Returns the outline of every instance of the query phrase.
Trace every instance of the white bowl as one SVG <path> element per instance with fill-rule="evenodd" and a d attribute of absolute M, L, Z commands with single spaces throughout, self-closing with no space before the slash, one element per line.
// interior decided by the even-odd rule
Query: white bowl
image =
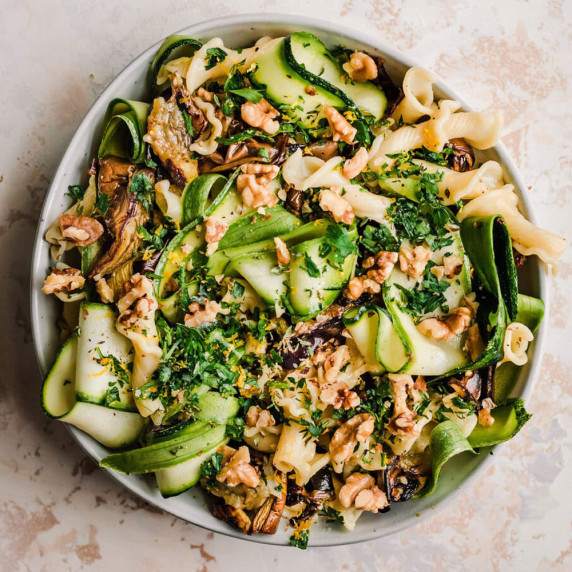
<path fill-rule="evenodd" d="M 34 342 L 41 371 L 45 374 L 58 349 L 57 321 L 59 308 L 53 299 L 42 294 L 41 287 L 50 263 L 49 248 L 43 237 L 50 223 L 57 218 L 70 202 L 64 195 L 68 186 L 86 181 L 86 173 L 90 159 L 95 155 L 107 104 L 114 96 L 138 100 L 148 95 L 148 77 L 149 65 L 160 43 L 145 51 L 121 72 L 102 93 L 81 123 L 59 165 L 44 203 L 36 238 L 31 281 L 31 305 Z M 177 32 L 205 41 L 213 37 L 221 37 L 227 45 L 234 47 L 250 45 L 261 36 L 282 36 L 302 29 L 317 34 L 327 45 L 344 44 L 351 48 L 361 48 L 382 55 L 386 60 L 386 66 L 393 79 L 400 82 L 406 70 L 414 64 L 391 47 L 376 39 L 366 37 L 360 32 L 332 23 L 294 15 L 258 14 L 232 16 L 196 24 Z M 453 501 L 453 495 L 479 475 L 492 459 L 484 450 L 480 454 L 451 460 L 444 469 L 435 493 L 428 498 L 393 504 L 388 514 L 363 514 L 352 532 L 320 523 L 312 526 L 310 546 L 330 546 L 364 541 L 390 534 L 419 522 L 419 517 L 435 513 L 435 505 Z M 213 531 L 244 539 L 267 544 L 286 545 L 292 530 L 286 530 L 286 520 L 275 535 L 246 536 L 213 517 L 206 506 L 203 493 L 197 488 L 172 499 L 162 499 L 153 477 L 131 476 L 110 472 L 111 476 L 147 502 L 182 519 Z M 522 370 L 514 394 L 526 399 L 530 394 L 540 361 L 541 348 L 547 321 L 546 315 L 530 352 L 530 361 Z M 506 181 L 514 183 L 518 190 L 524 213 L 533 219 L 531 206 L 527 199 L 524 185 L 503 144 L 499 145 L 478 157 L 497 159 L 504 167 Z M 544 299 L 548 310 L 548 282 L 542 267 L 534 257 L 526 266 L 521 278 L 521 291 Z M 70 426 L 71 434 L 92 458 L 98 461 L 108 453 L 106 449 L 82 432 Z M 459 100 L 465 110 L 469 109 L 453 91 L 440 82 L 436 85 L 438 96 Z"/>

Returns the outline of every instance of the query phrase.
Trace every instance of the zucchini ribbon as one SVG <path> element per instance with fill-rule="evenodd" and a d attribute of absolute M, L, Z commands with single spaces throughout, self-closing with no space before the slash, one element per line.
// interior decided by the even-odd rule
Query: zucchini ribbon
<path fill-rule="evenodd" d="M 104 120 L 104 133 L 98 151 L 98 157 L 101 158 L 107 155 L 114 155 L 138 163 L 143 161 L 145 153 L 145 145 L 143 138 L 146 132 L 147 120 L 149 109 L 149 104 L 137 101 L 116 98 L 109 103 Z"/>

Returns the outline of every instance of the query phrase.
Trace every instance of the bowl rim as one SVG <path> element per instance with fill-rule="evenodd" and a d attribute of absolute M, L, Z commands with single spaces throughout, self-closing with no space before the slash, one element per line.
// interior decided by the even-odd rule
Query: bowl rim
<path fill-rule="evenodd" d="M 62 171 L 77 144 L 87 135 L 86 131 L 100 111 L 101 102 L 109 100 L 115 89 L 122 84 L 125 75 L 144 61 L 150 62 L 164 38 L 144 50 L 117 74 L 94 101 L 78 126 L 56 168 L 42 206 L 34 241 L 30 282 L 30 303 L 32 334 L 36 359 L 43 378 L 49 369 L 39 325 L 41 298 L 36 283 L 37 276 L 45 276 L 45 266 L 40 261 L 47 221 L 46 216 L 52 204 L 58 197 L 59 179 L 65 175 Z M 273 12 L 260 14 L 247 13 L 208 19 L 183 28 L 170 34 L 201 36 L 216 27 L 272 24 L 308 28 L 341 35 L 363 44 L 372 46 L 395 61 L 409 68 L 417 66 L 416 62 L 389 44 L 355 28 L 321 19 L 295 14 Z M 157 499 L 130 484 L 128 476 L 104 469 L 108 475 L 141 499 L 164 512 L 207 530 L 254 543 L 278 546 L 288 546 L 271 536 L 249 536 L 233 529 L 222 521 L 202 522 L 191 521 L 176 509 L 164 506 L 166 499 Z M 534 354 L 520 396 L 526 404 L 532 393 L 543 356 L 550 306 L 550 277 L 544 265 L 538 261 L 538 292 L 545 305 L 545 314 L 534 340 Z M 410 527 L 433 515 L 445 505 L 443 498 L 440 503 L 431 507 L 435 510 L 425 510 L 415 518 L 406 518 L 388 531 L 384 529 L 364 532 L 348 531 L 342 535 L 336 534 L 329 539 L 309 543 L 309 547 L 341 546 L 372 540 L 393 534 Z M 498 154 L 502 167 L 510 174 L 525 214 L 531 222 L 536 223 L 536 216 L 523 179 L 514 161 L 500 140 L 493 148 Z M 488 454 L 457 487 L 446 495 L 447 501 L 454 499 L 480 476 L 489 465 L 490 459 Z M 86 454 L 96 462 L 100 460 L 91 447 L 91 438 L 75 427 L 66 424 L 67 429 Z M 438 76 L 435 87 L 461 103 L 462 109 L 469 111 L 474 109 Z"/>

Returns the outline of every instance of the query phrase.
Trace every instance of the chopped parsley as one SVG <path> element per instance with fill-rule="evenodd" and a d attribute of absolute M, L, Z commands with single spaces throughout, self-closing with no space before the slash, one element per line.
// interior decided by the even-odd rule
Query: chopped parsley
<path fill-rule="evenodd" d="M 222 137 L 217 137 L 215 141 L 223 145 L 230 145 L 235 143 L 239 143 L 243 141 L 248 139 L 255 138 L 259 139 L 265 142 L 273 142 L 273 138 L 261 131 L 252 128 L 248 128 L 231 136 L 226 138 Z"/>
<path fill-rule="evenodd" d="M 77 201 L 81 200 L 84 196 L 87 189 L 82 187 L 78 185 L 71 185 L 69 186 L 68 187 L 68 191 L 65 195 L 70 197 Z"/>
<path fill-rule="evenodd" d="M 225 60 L 228 55 L 225 51 L 220 48 L 216 47 L 214 48 L 210 48 L 206 50 L 207 62 L 205 67 L 206 71 L 211 69 L 221 62 Z"/>
<path fill-rule="evenodd" d="M 323 517 L 327 522 L 331 522 L 343 525 L 345 524 L 344 518 L 340 511 L 328 506 L 324 506 L 318 515 Z"/>
<path fill-rule="evenodd" d="M 193 137 L 194 133 L 194 129 L 192 123 L 192 121 L 188 114 L 185 110 L 182 110 L 182 114 L 184 119 L 186 130 L 190 137 Z"/>
<path fill-rule="evenodd" d="M 244 419 L 240 417 L 236 417 L 227 421 L 226 428 L 226 435 L 231 439 L 237 441 L 242 441 L 244 433 L 245 423 Z"/>
<path fill-rule="evenodd" d="M 222 461 L 223 457 L 222 453 L 214 453 L 210 458 L 202 464 L 200 469 L 202 477 L 213 477 L 219 474 L 222 468 Z"/>
<path fill-rule="evenodd" d="M 308 254 L 304 252 L 304 261 L 306 270 L 310 277 L 314 278 L 319 277 L 321 273 L 320 270 L 316 264 Z"/>
<path fill-rule="evenodd" d="M 109 196 L 102 192 L 98 192 L 97 195 L 96 200 L 94 204 L 94 215 L 99 216 L 104 216 L 107 214 L 109 207 Z"/>
<path fill-rule="evenodd" d="M 387 226 L 382 225 L 376 226 L 368 222 L 363 228 L 360 244 L 367 253 L 372 254 L 376 254 L 381 251 L 397 252 L 399 249 L 399 242 L 393 235 Z"/>
<path fill-rule="evenodd" d="M 145 172 L 138 172 L 133 177 L 129 187 L 129 191 L 135 194 L 135 199 L 142 204 L 143 208 L 150 211 L 153 207 L 153 185 Z"/>
<path fill-rule="evenodd" d="M 325 238 L 325 242 L 320 249 L 320 256 L 325 257 L 330 256 L 333 267 L 340 268 L 348 256 L 358 251 L 357 247 L 349 232 L 344 226 L 337 224 L 333 224 L 327 227 Z"/>
<path fill-rule="evenodd" d="M 263 97 L 263 93 L 259 90 L 251 88 L 241 88 L 239 89 L 229 89 L 228 92 L 243 98 L 250 102 L 255 103 L 259 103 Z"/>
<path fill-rule="evenodd" d="M 296 530 L 290 538 L 290 546 L 298 548 L 303 550 L 307 549 L 310 533 L 308 529 L 302 530 Z"/>

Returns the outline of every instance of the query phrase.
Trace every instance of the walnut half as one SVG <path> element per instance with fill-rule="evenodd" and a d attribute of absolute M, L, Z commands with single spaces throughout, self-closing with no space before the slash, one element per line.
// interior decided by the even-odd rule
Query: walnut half
<path fill-rule="evenodd" d="M 343 463 L 351 457 L 358 442 L 363 443 L 367 442 L 374 429 L 374 417 L 368 413 L 362 413 L 354 416 L 340 426 L 334 433 L 330 442 L 329 449 L 332 461 L 337 464 Z"/>
<path fill-rule="evenodd" d="M 76 216 L 65 213 L 60 216 L 59 224 L 62 235 L 66 241 L 71 243 L 76 246 L 88 246 L 92 244 L 103 234 L 104 230 L 103 226 L 94 218 L 86 216 Z"/>
<path fill-rule="evenodd" d="M 85 279 L 82 275 L 80 270 L 68 267 L 63 269 L 53 268 L 51 272 L 46 278 L 42 288 L 42 292 L 47 295 L 62 292 L 71 292 L 79 289 L 83 287 L 85 283 Z"/>
<path fill-rule="evenodd" d="M 356 509 L 376 513 L 380 510 L 388 506 L 387 496 L 375 485 L 375 479 L 370 474 L 357 473 L 353 473 L 346 479 L 345 484 L 341 487 L 338 495 L 340 503 L 343 507 L 348 508 L 353 505 Z"/>

